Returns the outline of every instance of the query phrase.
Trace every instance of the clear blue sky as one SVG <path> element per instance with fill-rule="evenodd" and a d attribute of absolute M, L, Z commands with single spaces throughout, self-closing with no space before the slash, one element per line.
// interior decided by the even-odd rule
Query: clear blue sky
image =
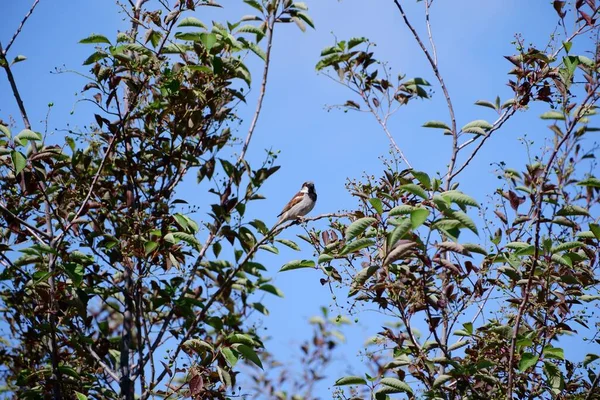
<path fill-rule="evenodd" d="M 391 0 L 306 0 L 317 29 L 302 33 L 294 25 L 278 26 L 274 42 L 273 61 L 265 103 L 249 154 L 250 160 L 262 160 L 265 147 L 281 151 L 278 163 L 284 167 L 267 183 L 263 194 L 268 198 L 247 211 L 251 215 L 273 224 L 280 209 L 306 180 L 314 180 L 320 198 L 313 215 L 354 207 L 354 200 L 345 192 L 344 184 L 347 177 L 359 177 L 364 171 L 377 174 L 381 169 L 380 156 L 388 152 L 388 140 L 370 115 L 325 110 L 325 105 L 342 103 L 352 97 L 343 88 L 315 72 L 314 66 L 323 47 L 333 44 L 334 35 L 340 39 L 364 35 L 375 42 L 378 58 L 389 61 L 394 70 L 410 77 L 422 77 L 433 83 L 435 79 L 424 57 L 401 20 Z M 472 104 L 479 99 L 493 100 L 498 94 L 505 100 L 512 96 L 506 84 L 511 66 L 502 56 L 514 53 L 514 33 L 521 32 L 526 40 L 543 48 L 557 19 L 550 1 L 485 1 L 479 0 L 445 1 L 434 1 L 431 16 L 441 69 L 454 102 L 459 126 L 475 119 L 495 120 L 495 112 Z M 111 0 L 41 0 L 40 5 L 11 49 L 10 55 L 24 54 L 27 60 L 14 66 L 14 73 L 36 131 L 43 131 L 48 102 L 54 103 L 49 125 L 51 140 L 61 142 L 64 128 L 85 126 L 92 120 L 90 107 L 77 102 L 84 80 L 74 74 L 50 74 L 57 67 L 87 73 L 82 61 L 93 51 L 93 46 L 76 44 L 78 40 L 94 32 L 115 38 L 117 30 L 127 30 L 125 18 Z M 282 264 L 293 259 L 313 257 L 306 246 L 302 254 L 282 249 L 280 256 L 262 256 L 286 298 L 281 299 L 268 295 L 265 300 L 271 314 L 264 323 L 273 339 L 271 349 L 277 354 L 289 355 L 310 333 L 305 320 L 318 312 L 320 306 L 331 304 L 331 293 L 319 283 L 320 272 L 307 270 L 276 274 Z M 435 130 L 420 128 L 426 120 L 450 121 L 441 91 L 436 85 L 433 100 L 415 102 L 397 113 L 390 126 L 396 140 L 415 167 L 432 175 L 445 169 L 449 153 L 450 138 Z M 541 107 L 526 115 L 520 113 L 493 138 L 463 175 L 461 189 L 484 203 L 500 182 L 493 178 L 493 162 L 504 161 L 517 168 L 522 168 L 526 152 L 516 139 L 526 134 L 533 139 L 546 135 L 545 124 L 533 117 L 545 110 Z M 6 45 L 32 1 L 5 1 L 1 6 L 0 40 Z M 366 337 L 378 331 L 363 321 L 352 329 L 349 343 L 332 375 L 332 381 L 343 373 L 348 361 L 352 362 Z M 205 14 L 203 8 L 196 16 L 203 20 L 234 20 L 253 11 L 239 1 L 222 1 L 226 8 Z M 6 80 L 3 75 L 0 79 L 0 118 L 14 117 L 18 129 L 23 126 Z M 423 2 L 403 1 L 415 26 L 424 34 Z M 180 196 L 203 205 L 204 193 L 199 193 L 193 176 L 181 188 Z M 240 110 L 243 121 L 238 135 L 245 136 L 258 89 L 254 89 L 246 107 Z M 261 65 L 254 61 L 251 66 L 257 81 Z M 284 237 L 292 238 L 301 229 L 297 227 L 285 232 Z"/>

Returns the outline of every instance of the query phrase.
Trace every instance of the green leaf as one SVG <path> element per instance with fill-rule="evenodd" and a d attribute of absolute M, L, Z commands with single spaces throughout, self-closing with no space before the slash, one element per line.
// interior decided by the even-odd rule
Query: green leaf
<path fill-rule="evenodd" d="M 266 61 L 266 54 L 257 44 L 249 42 L 247 45 L 250 50 L 258 56 L 264 61 Z"/>
<path fill-rule="evenodd" d="M 13 165 L 15 171 L 15 175 L 17 175 L 26 167 L 27 161 L 24 155 L 21 153 L 15 150 L 14 149 L 11 153 L 11 157 Z"/>
<path fill-rule="evenodd" d="M 73 393 L 75 393 L 77 400 L 86 400 L 89 398 L 84 394 L 76 391 Z"/>
<path fill-rule="evenodd" d="M 574 241 L 570 242 L 568 242 L 562 243 L 552 248 L 551 251 L 553 253 L 569 250 L 580 247 L 584 245 L 582 242 Z"/>
<path fill-rule="evenodd" d="M 346 254 L 355 252 L 367 247 L 374 245 L 376 243 L 372 240 L 367 238 L 361 238 L 349 243 L 341 250 L 340 255 L 344 255 Z"/>
<path fill-rule="evenodd" d="M 421 126 L 428 128 L 435 128 L 442 129 L 446 130 L 451 131 L 451 129 L 446 123 L 439 121 L 429 121 L 424 124 Z"/>
<path fill-rule="evenodd" d="M 582 186 L 595 187 L 600 188 L 600 179 L 596 179 L 598 178 L 591 176 L 577 183 L 577 185 Z"/>
<path fill-rule="evenodd" d="M 194 17 L 185 17 L 178 25 L 178 27 L 197 27 L 206 29 L 207 28 L 205 24 L 201 21 L 198 19 Z"/>
<path fill-rule="evenodd" d="M 242 344 L 238 346 L 237 345 L 236 350 L 244 356 L 244 358 L 250 361 L 256 365 L 263 370 L 263 366 L 261 361 L 256 352 L 250 347 L 244 344 Z"/>
<path fill-rule="evenodd" d="M 369 199 L 369 201 L 370 203 L 380 216 L 383 212 L 383 205 L 380 199 L 378 198 L 373 198 Z"/>
<path fill-rule="evenodd" d="M 98 34 L 92 34 L 86 38 L 80 40 L 79 43 L 84 44 L 97 44 L 102 43 L 111 44 L 111 42 L 105 36 Z"/>
<path fill-rule="evenodd" d="M 0 133 L 5 134 L 3 135 L 10 139 L 11 137 L 11 132 L 9 128 L 7 126 L 0 124 Z"/>
<path fill-rule="evenodd" d="M 279 272 L 283 272 L 297 269 L 306 268 L 314 268 L 315 266 L 315 262 L 311 260 L 294 260 L 283 265 Z"/>
<path fill-rule="evenodd" d="M 215 45 L 217 41 L 217 37 L 216 34 L 212 33 L 202 33 L 200 37 L 200 39 L 204 46 L 209 50 Z"/>
<path fill-rule="evenodd" d="M 388 249 L 391 249 L 412 227 L 412 220 L 407 218 L 402 220 L 402 221 L 390 234 L 388 238 Z"/>
<path fill-rule="evenodd" d="M 377 221 L 377 219 L 370 217 L 364 217 L 355 221 L 347 227 L 345 234 L 345 238 L 347 242 L 348 241 L 358 236 L 364 232 L 367 228 Z"/>
<path fill-rule="evenodd" d="M 416 229 L 422 225 L 427 219 L 429 215 L 430 214 L 428 210 L 423 208 L 418 208 L 411 213 L 410 217 L 410 221 L 412 225 L 412 229 Z"/>
<path fill-rule="evenodd" d="M 468 123 L 460 129 L 463 131 L 467 131 L 471 128 L 480 128 L 484 130 L 488 130 L 492 128 L 494 126 L 488 122 L 484 120 L 475 120 Z"/>
<path fill-rule="evenodd" d="M 461 205 L 466 205 L 475 207 L 480 208 L 479 204 L 474 199 L 467 195 L 461 192 L 454 190 L 442 192 L 441 196 L 446 199 L 453 203 Z"/>
<path fill-rule="evenodd" d="M 400 186 L 400 190 L 403 190 L 413 194 L 420 197 L 424 199 L 428 199 L 429 196 L 425 190 L 419 186 L 415 184 L 406 184 Z"/>
<path fill-rule="evenodd" d="M 564 351 L 562 348 L 558 348 L 550 346 L 546 346 L 543 350 L 543 355 L 547 358 L 551 358 L 556 359 L 563 360 L 565 359 L 564 355 Z"/>
<path fill-rule="evenodd" d="M 42 135 L 39 133 L 32 131 L 28 129 L 24 129 L 15 137 L 19 139 L 19 140 L 24 139 L 38 141 L 42 140 Z"/>
<path fill-rule="evenodd" d="M 395 378 L 394 378 L 387 377 L 380 380 L 380 384 L 382 384 L 395 390 L 394 394 L 395 393 L 408 393 L 412 394 L 413 392 L 411 387 L 405 382 Z"/>
<path fill-rule="evenodd" d="M 13 60 L 11 64 L 12 65 L 13 65 L 19 62 L 23 61 L 27 59 L 28 58 L 23 55 L 17 55 Z"/>
<path fill-rule="evenodd" d="M 600 225 L 594 223 L 590 223 L 589 226 L 590 230 L 593 234 L 597 240 L 600 240 Z"/>
<path fill-rule="evenodd" d="M 416 207 L 408 205 L 402 205 L 395 207 L 389 212 L 389 216 L 393 216 L 409 214 L 413 212 L 416 208 Z"/>
<path fill-rule="evenodd" d="M 436 388 L 440 386 L 444 383 L 452 379 L 453 379 L 452 376 L 445 374 L 441 374 L 434 380 L 433 385 L 433 387 Z"/>
<path fill-rule="evenodd" d="M 412 170 L 411 172 L 414 177 L 428 190 L 431 190 L 432 186 L 430 177 L 424 172 Z"/>
<path fill-rule="evenodd" d="M 329 262 L 330 261 L 334 259 L 334 258 L 332 255 L 328 254 L 321 254 L 319 257 L 317 262 L 320 264 Z"/>
<path fill-rule="evenodd" d="M 268 245 L 260 245 L 259 248 L 270 252 L 274 254 L 279 254 L 279 250 L 274 246 Z"/>
<path fill-rule="evenodd" d="M 232 349 L 228 347 L 222 347 L 220 351 L 221 353 L 232 368 L 237 364 L 238 358 L 234 353 Z"/>
<path fill-rule="evenodd" d="M 483 107 L 487 107 L 492 109 L 497 110 L 496 105 L 488 101 L 483 100 L 479 100 L 475 102 L 475 105 L 478 105 Z"/>
<path fill-rule="evenodd" d="M 357 385 L 366 385 L 367 383 L 365 379 L 361 377 L 357 376 L 346 376 L 341 378 L 339 378 L 334 384 L 334 386 Z"/>
<path fill-rule="evenodd" d="M 158 247 L 158 243 L 154 241 L 148 241 L 144 243 L 144 245 L 145 255 L 149 255 L 151 253 Z"/>
<path fill-rule="evenodd" d="M 466 250 L 472 253 L 476 253 L 481 254 L 485 256 L 488 254 L 486 250 L 481 246 L 477 244 L 469 243 L 464 243 L 463 246 Z"/>
<path fill-rule="evenodd" d="M 565 120 L 565 117 L 563 113 L 556 111 L 547 111 L 540 116 L 541 119 L 548 120 L 548 119 L 553 120 Z"/>
<path fill-rule="evenodd" d="M 284 239 L 276 239 L 277 242 L 281 243 L 290 248 L 294 250 L 299 251 L 301 250 L 299 246 L 294 242 L 290 240 Z"/>
<path fill-rule="evenodd" d="M 458 220 L 465 226 L 477 235 L 478 235 L 478 231 L 476 226 L 472 219 L 465 213 L 461 211 L 455 211 L 452 213 L 452 217 Z"/>
<path fill-rule="evenodd" d="M 600 356 L 596 354 L 588 353 L 585 357 L 583 361 L 583 366 L 586 367 L 591 363 L 600 358 Z"/>
<path fill-rule="evenodd" d="M 103 51 L 97 51 L 93 53 L 83 62 L 83 65 L 89 65 L 108 57 L 107 53 Z"/>
<path fill-rule="evenodd" d="M 570 216 L 574 215 L 581 216 L 590 216 L 589 212 L 584 208 L 576 205 L 566 205 L 557 212 L 556 215 L 563 216 Z"/>
<path fill-rule="evenodd" d="M 363 43 L 367 42 L 367 38 L 363 37 L 355 37 L 348 40 L 348 48 L 349 50 L 358 45 Z"/>
<path fill-rule="evenodd" d="M 264 284 L 260 286 L 259 289 L 267 292 L 282 298 L 284 297 L 284 295 L 282 291 L 271 284 Z"/>
<path fill-rule="evenodd" d="M 518 368 L 520 372 L 523 372 L 532 367 L 537 363 L 539 357 L 535 354 L 529 353 L 523 353 L 520 360 Z"/>

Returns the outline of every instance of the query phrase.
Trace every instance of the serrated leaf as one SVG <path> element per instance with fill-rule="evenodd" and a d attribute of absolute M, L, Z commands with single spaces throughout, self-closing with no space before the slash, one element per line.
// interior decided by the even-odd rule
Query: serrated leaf
<path fill-rule="evenodd" d="M 477 235 L 478 235 L 478 231 L 476 226 L 473 220 L 465 213 L 461 211 L 455 211 L 452 213 L 452 217 L 458 220 L 465 226 Z"/>
<path fill-rule="evenodd" d="M 429 121 L 424 124 L 421 126 L 428 128 L 433 128 L 442 129 L 446 130 L 451 131 L 451 129 L 446 123 L 439 121 Z"/>
<path fill-rule="evenodd" d="M 532 367 L 537 363 L 539 357 L 537 355 L 530 353 L 523 353 L 521 357 L 518 368 L 520 372 L 523 372 Z"/>
<path fill-rule="evenodd" d="M 584 208 L 576 205 L 566 205 L 557 212 L 556 215 L 563 216 L 570 216 L 574 215 L 581 216 L 590 216 L 589 212 Z"/>
<path fill-rule="evenodd" d="M 111 44 L 111 43 L 108 38 L 100 34 L 92 34 L 86 38 L 80 40 L 79 43 L 84 44 L 98 44 L 100 43 Z"/>
<path fill-rule="evenodd" d="M 158 243 L 154 241 L 149 241 L 144 243 L 144 247 L 145 255 L 149 255 L 151 253 L 158 247 Z"/>
<path fill-rule="evenodd" d="M 14 138 L 16 138 L 20 140 L 23 139 L 38 141 L 42 140 L 42 136 L 41 134 L 28 129 L 24 129 Z"/>
<path fill-rule="evenodd" d="M 377 213 L 381 215 L 383 212 L 383 205 L 380 199 L 378 198 L 372 198 L 368 200 L 370 201 L 369 202 L 373 207 L 376 211 Z"/>
<path fill-rule="evenodd" d="M 395 207 L 389 212 L 389 216 L 393 216 L 409 214 L 416 209 L 416 207 L 408 205 L 401 205 L 396 207 Z"/>
<path fill-rule="evenodd" d="M 295 260 L 285 264 L 280 270 L 279 272 L 283 272 L 297 269 L 306 268 L 314 268 L 315 266 L 315 262 L 311 260 Z"/>
<path fill-rule="evenodd" d="M 429 215 L 429 210 L 423 208 L 419 208 L 415 210 L 410 214 L 410 220 L 412 227 L 412 229 L 416 229 L 422 225 L 427 219 Z"/>
<path fill-rule="evenodd" d="M 552 248 L 551 251 L 553 253 L 569 250 L 580 247 L 584 245 L 582 242 L 574 241 L 570 241 L 572 242 L 568 242 L 562 243 Z"/>
<path fill-rule="evenodd" d="M 410 219 L 406 218 L 401 221 L 401 223 L 389 234 L 387 245 L 389 249 L 392 249 L 395 244 L 407 233 L 409 232 L 412 226 L 412 223 Z"/>
<path fill-rule="evenodd" d="M 21 153 L 15 150 L 14 149 L 11 153 L 11 158 L 13 166 L 15 171 L 15 175 L 17 175 L 26 167 L 27 161 L 24 155 Z"/>
<path fill-rule="evenodd" d="M 541 119 L 548 120 L 565 120 L 565 117 L 563 113 L 556 111 L 547 111 L 540 116 Z"/>
<path fill-rule="evenodd" d="M 474 199 L 467 195 L 461 192 L 454 190 L 442 192 L 441 196 L 446 199 L 453 203 L 461 205 L 467 205 L 479 208 L 479 204 Z"/>
<path fill-rule="evenodd" d="M 271 284 L 264 284 L 260 286 L 259 289 L 267 292 L 282 298 L 284 297 L 284 295 L 282 291 Z"/>
<path fill-rule="evenodd" d="M 243 355 L 245 359 L 249 360 L 263 370 L 263 366 L 261 361 L 256 352 L 250 347 L 244 344 L 242 344 L 238 346 L 237 345 L 236 349 L 239 353 Z"/>
<path fill-rule="evenodd" d="M 28 58 L 23 55 L 17 55 L 13 60 L 11 63 L 11 65 L 13 65 L 19 62 L 23 61 L 27 59 Z"/>
<path fill-rule="evenodd" d="M 553 261 L 568 267 L 572 267 L 572 262 L 570 258 L 564 257 L 558 254 L 552 254 L 551 258 L 552 260 Z"/>
<path fill-rule="evenodd" d="M 372 240 L 367 238 L 362 238 L 346 244 L 342 250 L 341 249 L 340 255 L 344 255 L 346 254 L 353 253 L 367 247 L 374 245 L 376 243 Z"/>
<path fill-rule="evenodd" d="M 564 351 L 562 348 L 558 348 L 550 346 L 546 346 L 543 350 L 543 355 L 547 358 L 551 358 L 556 359 L 563 360 L 565 359 L 564 355 Z"/>
<path fill-rule="evenodd" d="M 596 354 L 588 353 L 585 357 L 583 361 L 583 366 L 586 367 L 591 363 L 599 358 L 600 358 L 600 356 Z"/>
<path fill-rule="evenodd" d="M 434 380 L 433 385 L 433 387 L 436 388 L 440 386 L 446 382 L 452 379 L 453 379 L 452 376 L 445 374 L 441 374 Z"/>
<path fill-rule="evenodd" d="M 257 44 L 253 43 L 248 43 L 248 48 L 254 53 L 258 56 L 264 61 L 266 61 L 266 54 Z"/>
<path fill-rule="evenodd" d="M 475 102 L 475 105 L 478 105 L 484 107 L 490 108 L 496 110 L 496 105 L 488 101 L 484 100 L 479 100 Z"/>
<path fill-rule="evenodd" d="M 590 223 L 589 226 L 590 230 L 595 238 L 600 241 L 600 225 L 594 223 Z"/>
<path fill-rule="evenodd" d="M 577 183 L 577 185 L 582 186 L 595 187 L 600 188 L 600 179 L 596 179 L 598 178 L 591 176 Z"/>
<path fill-rule="evenodd" d="M 334 384 L 334 386 L 357 385 L 366 385 L 367 383 L 365 379 L 361 377 L 357 376 L 347 376 L 345 377 L 339 378 Z"/>
<path fill-rule="evenodd" d="M 347 227 L 345 234 L 346 242 L 358 236 L 364 232 L 367 228 L 377 221 L 377 219 L 370 217 L 364 217 L 355 221 Z"/>
<path fill-rule="evenodd" d="M 330 254 L 321 254 L 319 257 L 317 262 L 320 264 L 329 262 L 330 261 L 334 259 L 334 257 Z"/>
<path fill-rule="evenodd" d="M 481 246 L 477 244 L 469 243 L 463 243 L 463 247 L 470 252 L 475 253 L 481 254 L 487 257 L 488 253 L 482 246 Z"/>
<path fill-rule="evenodd" d="M 380 379 L 380 384 L 382 384 L 395 390 L 395 393 L 408 393 L 412 394 L 413 392 L 411 387 L 405 382 L 395 378 L 388 377 Z"/>
<path fill-rule="evenodd" d="M 294 250 L 299 251 L 301 250 L 299 246 L 294 242 L 290 240 L 284 239 L 276 239 L 277 242 L 281 243 L 290 248 Z"/>
<path fill-rule="evenodd" d="M 7 126 L 0 124 L 0 132 L 5 136 L 10 139 L 11 137 L 11 132 L 9 128 Z"/>
<path fill-rule="evenodd" d="M 464 247 L 462 244 L 457 243 L 449 241 L 445 241 L 437 244 L 437 247 L 442 249 L 444 250 L 451 251 L 456 253 L 468 255 L 469 253 Z"/>
<path fill-rule="evenodd" d="M 484 130 L 488 130 L 492 128 L 494 126 L 488 122 L 484 120 L 475 120 L 468 123 L 461 128 L 462 131 L 469 130 L 467 129 L 474 128 L 480 128 Z"/>
<path fill-rule="evenodd" d="M 424 199 L 428 199 L 429 196 L 425 190 L 419 186 L 415 184 L 406 184 L 400 186 L 400 190 L 403 190 L 415 195 L 416 195 Z"/>
<path fill-rule="evenodd" d="M 431 190 L 431 180 L 428 174 L 424 172 L 412 170 L 411 172 L 414 177 L 428 190 Z"/>
<path fill-rule="evenodd" d="M 390 264 L 407 255 L 411 252 L 413 248 L 417 247 L 417 243 L 412 241 L 408 241 L 404 242 L 398 242 L 401 244 L 396 245 L 388 254 L 385 258 L 384 264 Z"/>
<path fill-rule="evenodd" d="M 268 245 L 260 245 L 259 248 L 270 252 L 274 254 L 279 254 L 279 250 L 274 246 Z"/>
<path fill-rule="evenodd" d="M 232 349 L 228 347 L 222 347 L 220 351 L 228 363 L 232 368 L 237 364 L 238 358 L 234 353 Z"/>
<path fill-rule="evenodd" d="M 194 17 L 185 17 L 178 25 L 178 27 L 198 27 L 206 29 L 207 28 L 205 24 L 201 21 L 198 19 Z"/>

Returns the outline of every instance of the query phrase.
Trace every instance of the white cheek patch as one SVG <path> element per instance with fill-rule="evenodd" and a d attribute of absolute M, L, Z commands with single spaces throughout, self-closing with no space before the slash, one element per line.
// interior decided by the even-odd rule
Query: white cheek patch
<path fill-rule="evenodd" d="M 308 187 L 305 186 L 304 185 L 300 191 L 302 193 L 306 193 L 304 194 L 308 193 Z"/>

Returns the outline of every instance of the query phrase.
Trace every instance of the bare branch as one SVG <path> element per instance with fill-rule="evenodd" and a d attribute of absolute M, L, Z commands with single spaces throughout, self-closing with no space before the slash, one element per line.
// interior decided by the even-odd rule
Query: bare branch
<path fill-rule="evenodd" d="M 32 14 L 34 10 L 38 4 L 40 0 L 35 0 L 33 4 L 28 12 L 24 17 L 16 31 L 8 43 L 3 52 L 0 46 L 0 54 L 4 55 L 5 57 L 10 48 L 20 33 L 24 25 L 27 20 Z"/>

